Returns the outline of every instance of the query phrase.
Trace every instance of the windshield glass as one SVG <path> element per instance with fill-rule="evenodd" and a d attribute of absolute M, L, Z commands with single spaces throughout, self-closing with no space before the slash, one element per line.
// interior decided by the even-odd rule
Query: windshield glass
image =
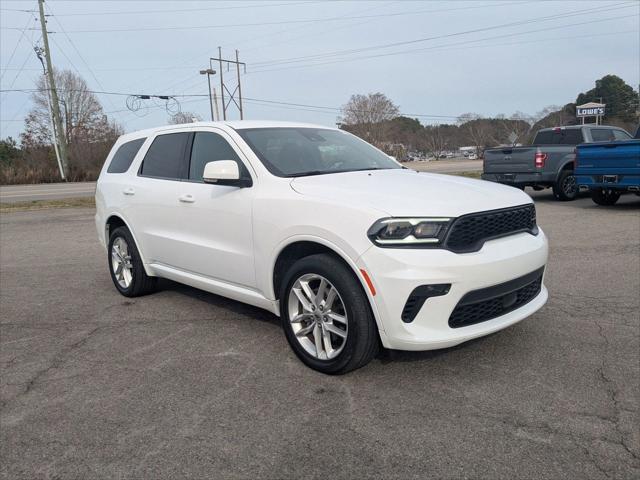
<path fill-rule="evenodd" d="M 397 169 L 403 168 L 389 157 L 372 146 L 356 137 L 338 130 L 307 128 L 258 128 L 237 130 L 238 132 L 271 173 L 283 177 L 291 177 L 326 174 L 362 170 Z"/>

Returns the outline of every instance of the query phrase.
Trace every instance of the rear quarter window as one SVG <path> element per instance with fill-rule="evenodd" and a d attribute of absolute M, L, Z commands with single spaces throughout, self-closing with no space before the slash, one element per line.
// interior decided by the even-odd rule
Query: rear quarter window
<path fill-rule="evenodd" d="M 632 139 L 631 134 L 630 136 L 627 132 L 620 130 L 613 130 L 614 138 L 617 140 L 622 140 L 620 141 L 628 140 Z"/>
<path fill-rule="evenodd" d="M 612 129 L 591 129 L 591 135 L 593 142 L 602 142 L 611 141 L 615 140 L 614 134 Z"/>
<path fill-rule="evenodd" d="M 129 168 L 140 148 L 146 139 L 147 138 L 142 138 L 134 140 L 125 143 L 120 146 L 114 155 L 107 169 L 107 173 L 125 173 Z"/>

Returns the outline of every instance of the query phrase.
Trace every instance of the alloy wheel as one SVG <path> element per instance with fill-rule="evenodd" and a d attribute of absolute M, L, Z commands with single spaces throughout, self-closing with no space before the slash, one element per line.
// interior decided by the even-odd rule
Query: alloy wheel
<path fill-rule="evenodd" d="M 569 175 L 565 177 L 562 183 L 562 189 L 566 196 L 570 197 L 574 195 L 577 191 L 577 184 L 576 179 L 574 175 Z"/>
<path fill-rule="evenodd" d="M 112 242 L 111 255 L 111 265 L 114 276 L 120 286 L 124 289 L 126 289 L 130 286 L 133 279 L 133 268 L 127 242 L 123 237 L 118 237 Z"/>
<path fill-rule="evenodd" d="M 347 316 L 344 303 L 337 289 L 325 278 L 316 274 L 305 274 L 298 278 L 291 287 L 288 298 L 288 309 L 289 319 L 295 338 L 308 354 L 320 360 L 330 360 L 338 356 L 345 346 L 348 333 L 348 327 Z"/>

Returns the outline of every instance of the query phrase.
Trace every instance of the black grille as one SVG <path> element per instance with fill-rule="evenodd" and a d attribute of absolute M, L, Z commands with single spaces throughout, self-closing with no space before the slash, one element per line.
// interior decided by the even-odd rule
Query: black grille
<path fill-rule="evenodd" d="M 487 240 L 521 232 L 537 233 L 535 205 L 530 204 L 521 206 L 464 215 L 454 220 L 445 239 L 444 244 L 447 249 L 459 253 L 478 251 Z"/>
<path fill-rule="evenodd" d="M 534 299 L 541 291 L 544 267 L 527 275 L 496 286 L 470 292 L 464 296 L 450 315 L 449 325 L 452 329 L 475 324 L 495 318 L 517 309 Z"/>

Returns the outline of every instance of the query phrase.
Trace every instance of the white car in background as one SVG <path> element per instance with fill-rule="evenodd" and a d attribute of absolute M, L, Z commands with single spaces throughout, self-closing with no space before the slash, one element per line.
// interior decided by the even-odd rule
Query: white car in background
<path fill-rule="evenodd" d="M 296 355 L 309 366 L 324 373 L 339 374 L 361 367 L 373 358 L 381 345 L 390 349 L 423 350 L 447 347 L 503 329 L 536 312 L 548 299 L 543 277 L 548 252 L 547 239 L 536 223 L 535 208 L 530 197 L 518 189 L 482 181 L 408 170 L 369 144 L 342 130 L 303 124 L 241 121 L 168 126 L 124 135 L 114 145 L 97 182 L 95 219 L 100 241 L 107 248 L 109 272 L 119 293 L 131 297 L 153 292 L 159 276 L 260 307 L 280 316 L 286 337 Z"/>

